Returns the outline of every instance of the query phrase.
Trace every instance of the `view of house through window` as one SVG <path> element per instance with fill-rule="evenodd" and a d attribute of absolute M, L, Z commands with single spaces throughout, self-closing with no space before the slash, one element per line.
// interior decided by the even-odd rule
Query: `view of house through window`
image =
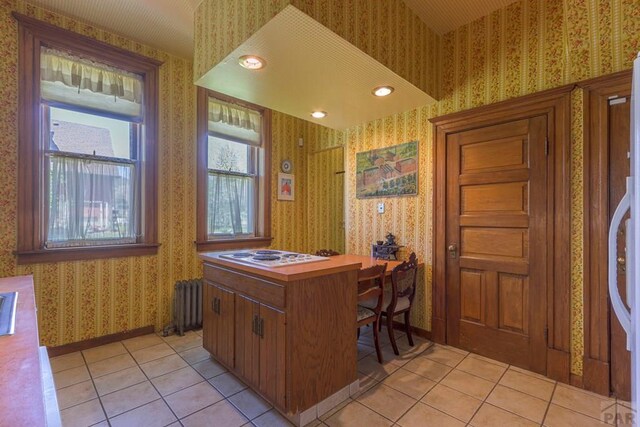
<path fill-rule="evenodd" d="M 138 125 L 131 122 L 45 105 L 43 107 L 43 116 L 50 118 L 44 123 L 49 129 L 46 147 L 47 163 L 47 226 L 46 247 L 61 246 L 76 246 L 115 243 L 134 243 L 136 239 L 136 146 Z"/>
<path fill-rule="evenodd" d="M 259 112 L 213 99 L 209 101 L 209 127 L 207 144 L 207 234 L 213 239 L 227 237 L 252 237 L 256 235 L 256 219 L 260 139 L 261 116 Z"/>

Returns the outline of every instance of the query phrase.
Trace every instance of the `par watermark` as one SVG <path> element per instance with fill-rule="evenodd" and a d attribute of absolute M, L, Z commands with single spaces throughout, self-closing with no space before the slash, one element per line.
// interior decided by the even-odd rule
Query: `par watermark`
<path fill-rule="evenodd" d="M 601 413 L 600 418 L 602 422 L 612 425 L 628 427 L 635 426 L 640 419 L 637 416 L 637 412 L 635 408 L 633 408 L 631 403 L 623 401 L 613 402 L 601 402 Z"/>

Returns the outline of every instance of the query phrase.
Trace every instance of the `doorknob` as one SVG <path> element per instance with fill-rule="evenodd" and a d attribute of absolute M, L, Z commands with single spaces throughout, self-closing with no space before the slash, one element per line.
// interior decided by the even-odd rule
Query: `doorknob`
<path fill-rule="evenodd" d="M 456 258 L 457 256 L 457 247 L 455 244 L 451 244 L 448 246 L 448 250 L 450 258 Z"/>

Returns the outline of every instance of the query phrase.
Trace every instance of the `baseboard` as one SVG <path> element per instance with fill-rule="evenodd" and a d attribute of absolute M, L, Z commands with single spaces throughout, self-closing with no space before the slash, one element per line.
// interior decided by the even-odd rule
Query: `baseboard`
<path fill-rule="evenodd" d="M 134 329 L 129 331 L 121 332 L 76 342 L 54 347 L 48 347 L 47 350 L 50 358 L 79 351 L 127 339 L 149 334 L 154 333 L 154 326 L 152 325 Z"/>
<path fill-rule="evenodd" d="M 411 332 L 415 335 L 428 340 L 431 340 L 431 332 L 414 326 L 411 326 Z M 397 330 L 405 332 L 405 325 L 402 323 L 394 320 L 393 325 L 394 329 Z"/>

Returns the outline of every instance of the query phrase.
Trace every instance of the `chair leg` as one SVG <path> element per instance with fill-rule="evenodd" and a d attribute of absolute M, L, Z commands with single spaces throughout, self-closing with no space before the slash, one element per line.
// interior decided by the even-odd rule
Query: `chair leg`
<path fill-rule="evenodd" d="M 357 337 L 359 340 L 360 334 L 360 327 L 358 327 L 357 330 Z"/>
<path fill-rule="evenodd" d="M 414 344 L 411 333 L 410 316 L 410 311 L 406 311 L 404 314 L 404 320 L 406 332 L 408 339 L 409 345 L 413 347 L 415 345 Z"/>
<path fill-rule="evenodd" d="M 396 342 L 394 333 L 393 322 L 393 315 L 389 312 L 386 317 L 387 317 L 387 325 L 389 337 L 392 345 L 393 349 L 395 355 L 399 355 L 399 351 Z"/>
<path fill-rule="evenodd" d="M 380 315 L 380 321 L 379 321 L 377 326 L 374 324 L 375 325 L 373 326 L 378 328 L 378 331 L 381 331 L 382 325 L 381 319 L 382 315 Z"/>
<path fill-rule="evenodd" d="M 383 360 L 379 342 L 379 334 L 378 323 L 379 325 L 381 319 L 379 315 L 378 317 L 374 322 L 374 326 L 373 330 L 374 336 L 374 342 L 378 360 L 381 365 L 383 361 Z"/>

